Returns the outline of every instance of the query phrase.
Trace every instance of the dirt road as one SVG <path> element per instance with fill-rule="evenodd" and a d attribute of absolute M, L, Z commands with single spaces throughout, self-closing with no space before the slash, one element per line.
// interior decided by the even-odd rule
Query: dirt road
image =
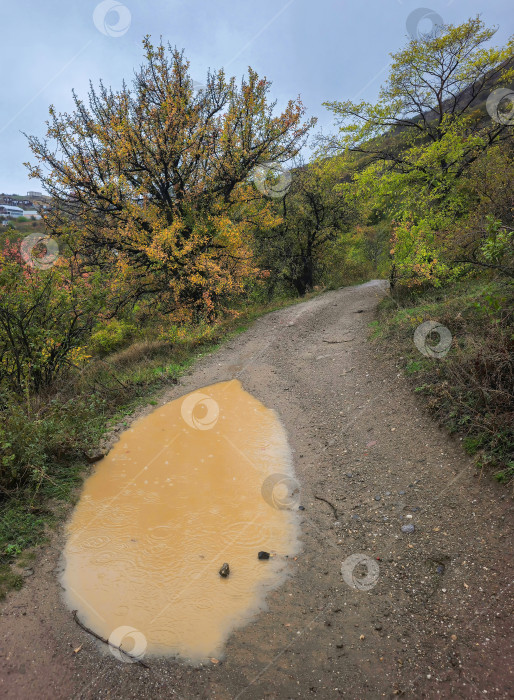
<path fill-rule="evenodd" d="M 56 575 L 63 534 L 42 552 L 26 587 L 5 602 L 0 620 L 0 695 L 9 698 L 217 698 L 221 699 L 304 698 L 436 698 L 514 697 L 512 650 L 512 522 L 510 497 L 484 476 L 481 481 L 460 448 L 432 423 L 392 361 L 380 357 L 366 340 L 375 305 L 385 292 L 384 283 L 375 282 L 335 291 L 259 319 L 251 329 L 196 364 L 195 369 L 163 397 L 164 402 L 203 386 L 237 377 L 246 389 L 279 414 L 288 433 L 301 490 L 303 551 L 290 565 L 291 577 L 268 597 L 268 610 L 230 637 L 224 661 L 195 669 L 171 660 L 150 661 L 150 668 L 119 662 L 76 626 L 63 603 Z"/>

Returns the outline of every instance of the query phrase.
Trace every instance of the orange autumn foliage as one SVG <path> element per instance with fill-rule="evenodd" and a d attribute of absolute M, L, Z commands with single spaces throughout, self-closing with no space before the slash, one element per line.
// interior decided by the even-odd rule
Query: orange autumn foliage
<path fill-rule="evenodd" d="M 29 166 L 33 177 L 38 177 L 55 204 L 46 222 L 53 236 L 73 239 L 83 261 L 105 272 L 121 304 L 143 299 L 158 305 L 160 311 L 188 318 L 200 313 L 211 318 L 224 299 L 241 291 L 245 281 L 260 274 L 251 257 L 251 233 L 255 226 L 272 226 L 278 222 L 269 202 L 251 182 L 255 167 L 271 162 L 283 163 L 297 155 L 314 120 L 302 123 L 304 108 L 299 100 L 289 102 L 282 114 L 275 115 L 275 104 L 268 101 L 270 83 L 251 70 L 238 86 L 234 78 L 227 79 L 223 70 L 208 75 L 204 89 L 195 90 L 184 53 L 161 44 L 154 47 L 147 36 L 144 42 L 145 59 L 132 84 L 116 92 L 100 84 L 99 90 L 91 89 L 87 103 L 74 94 L 75 108 L 72 114 L 59 114 L 51 107 L 46 141 L 32 137 L 29 142 L 39 164 Z"/>

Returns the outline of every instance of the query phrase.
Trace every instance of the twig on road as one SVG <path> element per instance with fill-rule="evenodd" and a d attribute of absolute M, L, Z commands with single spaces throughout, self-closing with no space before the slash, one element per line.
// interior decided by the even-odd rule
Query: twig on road
<path fill-rule="evenodd" d="M 86 632 L 94 637 L 103 643 L 116 649 L 127 656 L 133 661 L 138 663 L 145 668 L 149 669 L 151 667 L 140 659 L 132 655 L 128 652 L 124 650 L 120 647 L 112 644 L 109 640 L 102 637 L 87 627 L 82 623 L 78 617 L 77 610 L 72 611 L 73 617 L 78 626 Z"/>
<path fill-rule="evenodd" d="M 324 498 L 319 496 L 315 495 L 315 499 L 322 501 L 326 503 L 330 506 L 333 511 L 336 521 L 338 521 L 338 512 L 336 508 L 331 502 Z"/>

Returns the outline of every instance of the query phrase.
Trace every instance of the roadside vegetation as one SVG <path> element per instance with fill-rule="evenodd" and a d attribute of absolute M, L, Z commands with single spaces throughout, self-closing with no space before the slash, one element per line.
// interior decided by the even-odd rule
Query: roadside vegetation
<path fill-rule="evenodd" d="M 469 279 L 454 284 L 411 294 L 387 296 L 379 307 L 378 319 L 373 324 L 373 338 L 379 348 L 397 361 L 409 378 L 416 392 L 426 398 L 427 407 L 437 420 L 461 441 L 466 452 L 474 457 L 479 468 L 493 474 L 498 481 L 508 483 L 514 478 L 514 424 L 513 403 L 514 369 L 513 357 L 514 351 L 513 324 L 514 296 L 512 288 L 493 280 Z M 423 356 L 413 342 L 414 331 L 420 324 L 434 319 L 452 331 L 452 343 L 448 354 L 441 360 Z M 439 342 L 439 336 L 435 333 L 426 339 L 430 348 Z"/>
<path fill-rule="evenodd" d="M 499 48 L 492 47 L 495 30 L 486 28 L 478 16 L 459 26 L 440 27 L 430 35 L 411 41 L 393 57 L 390 73 L 376 104 L 327 103 L 340 128 L 337 135 L 319 140 L 321 151 L 335 156 L 331 163 L 337 168 L 337 157 L 353 165 L 350 187 L 359 199 L 369 232 L 388 230 L 390 296 L 382 303 L 373 334 L 382 349 L 400 358 L 418 393 L 426 397 L 428 407 L 451 432 L 459 434 L 468 453 L 475 456 L 480 467 L 490 469 L 500 481 L 509 482 L 514 474 L 514 329 L 513 320 L 514 284 L 514 90 L 514 42 Z M 433 320 L 447 328 L 452 338 L 447 353 L 426 357 L 413 342 L 416 327 Z M 443 336 L 434 330 L 426 337 L 429 347 L 437 346 Z"/>
<path fill-rule="evenodd" d="M 457 27 L 445 26 L 410 42 L 395 55 L 377 104 L 327 103 L 335 118 L 335 135 L 317 138 L 317 152 L 307 164 L 300 154 L 314 127 L 299 99 L 290 101 L 279 115 L 271 98 L 271 84 L 250 69 L 239 84 L 220 71 L 209 74 L 204 87 L 195 89 L 184 54 L 170 47 L 143 41 L 144 60 L 133 81 L 116 92 L 100 84 L 85 100 L 76 95 L 74 112 L 64 115 L 51 107 L 46 138 L 29 137 L 33 158 L 28 170 L 41 184 L 51 203 L 41 222 L 15 222 L 0 231 L 0 592 L 23 582 L 11 563 L 26 563 L 27 549 L 42 542 L 52 524 L 62 519 L 105 432 L 176 379 L 199 354 L 210 351 L 258 315 L 316 292 L 374 278 L 390 278 L 391 294 L 381 306 L 373 334 L 382 347 L 403 358 L 405 370 L 438 418 L 463 439 L 464 448 L 503 482 L 512 479 L 513 354 L 514 132 L 511 101 L 490 96 L 514 84 L 513 43 L 494 49 L 494 33 L 476 17 Z M 436 320 L 451 330 L 452 344 L 444 358 L 424 357 L 411 342 L 415 327 L 427 320 Z M 43 231 L 49 239 L 27 249 L 27 234 Z"/>

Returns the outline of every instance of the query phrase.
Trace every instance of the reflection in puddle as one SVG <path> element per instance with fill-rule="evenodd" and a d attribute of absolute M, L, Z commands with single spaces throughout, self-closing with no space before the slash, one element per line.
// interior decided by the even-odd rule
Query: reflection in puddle
<path fill-rule="evenodd" d="M 297 551 L 296 517 L 261 487 L 272 474 L 291 474 L 290 458 L 285 434 L 275 414 L 242 389 L 241 384 L 235 380 L 206 388 L 165 405 L 132 425 L 87 481 L 69 526 L 63 580 L 68 605 L 78 611 L 82 622 L 107 639 L 120 625 L 137 629 L 147 641 L 146 654 L 179 654 L 194 661 L 221 655 L 224 642 L 234 628 L 248 621 L 263 604 L 265 593 L 284 580 L 285 556 Z M 229 563 L 230 575 L 223 579 L 218 572 L 223 563 Z M 257 558 L 260 550 L 277 554 L 264 562 Z M 130 642 L 122 647 L 130 652 Z"/>

